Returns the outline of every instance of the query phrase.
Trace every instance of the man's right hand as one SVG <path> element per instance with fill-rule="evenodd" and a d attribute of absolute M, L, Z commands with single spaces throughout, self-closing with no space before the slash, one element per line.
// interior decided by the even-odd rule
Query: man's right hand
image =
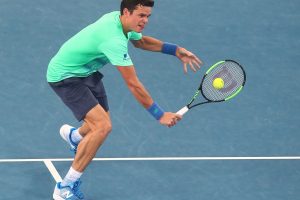
<path fill-rule="evenodd" d="M 167 112 L 166 111 L 162 117 L 161 117 L 159 121 L 162 125 L 167 125 L 165 126 L 171 127 L 175 125 L 176 125 L 176 123 L 182 119 L 182 116 L 175 113 Z"/>

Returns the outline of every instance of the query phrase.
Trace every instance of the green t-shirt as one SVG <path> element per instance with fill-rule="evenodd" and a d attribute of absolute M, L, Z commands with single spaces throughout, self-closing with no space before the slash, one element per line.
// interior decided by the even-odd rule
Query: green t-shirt
<path fill-rule="evenodd" d="M 120 19 L 120 11 L 115 11 L 102 16 L 99 20 L 85 28 L 64 43 L 56 55 L 51 60 L 48 66 L 47 75 L 47 82 L 57 82 L 70 77 L 85 77 L 102 68 L 105 64 L 110 63 L 117 66 L 128 66 L 133 65 L 130 57 L 128 54 L 128 40 L 140 40 L 142 37 L 142 33 L 130 32 L 125 37 Z"/>

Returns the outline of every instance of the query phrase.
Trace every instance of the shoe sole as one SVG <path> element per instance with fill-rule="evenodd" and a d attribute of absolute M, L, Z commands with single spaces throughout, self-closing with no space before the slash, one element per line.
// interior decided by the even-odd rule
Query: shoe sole
<path fill-rule="evenodd" d="M 75 129 L 76 128 L 67 124 L 65 124 L 61 126 L 60 131 L 59 131 L 62 138 L 64 140 L 70 145 L 70 150 L 74 153 L 76 154 L 77 149 L 77 145 L 72 144 L 69 140 L 69 134 L 71 130 L 71 129 Z M 67 133 L 67 135 L 65 134 L 63 133 Z"/>
<path fill-rule="evenodd" d="M 66 200 L 61 197 L 56 195 L 55 195 L 53 195 L 53 200 Z"/>
<path fill-rule="evenodd" d="M 66 200 L 58 195 L 54 194 L 53 194 L 53 200 Z M 82 200 L 84 200 L 83 198 Z M 79 198 L 78 197 L 78 199 L 79 199 Z"/>
<path fill-rule="evenodd" d="M 58 195 L 56 194 L 58 189 L 57 188 L 57 184 L 54 189 L 53 196 L 53 200 L 66 200 L 64 199 Z"/>
<path fill-rule="evenodd" d="M 71 128 L 75 128 L 67 124 L 63 124 L 65 125 L 61 126 L 60 130 L 60 134 L 63 139 L 67 142 L 69 143 L 68 141 L 68 137 L 67 139 L 65 135 L 64 132 L 68 132 L 69 133 Z"/>

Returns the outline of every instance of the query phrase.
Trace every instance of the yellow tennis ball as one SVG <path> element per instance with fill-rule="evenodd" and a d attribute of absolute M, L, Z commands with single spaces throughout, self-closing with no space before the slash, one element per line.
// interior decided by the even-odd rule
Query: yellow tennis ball
<path fill-rule="evenodd" d="M 224 86 L 224 80 L 221 78 L 217 78 L 213 80 L 213 87 L 218 90 L 222 89 Z"/>

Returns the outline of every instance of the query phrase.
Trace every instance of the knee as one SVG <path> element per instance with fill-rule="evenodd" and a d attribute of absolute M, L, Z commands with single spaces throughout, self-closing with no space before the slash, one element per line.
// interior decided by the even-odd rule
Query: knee
<path fill-rule="evenodd" d="M 111 120 L 105 120 L 103 123 L 103 121 L 100 123 L 101 122 L 97 123 L 97 124 L 95 128 L 95 132 L 98 136 L 98 134 L 103 135 L 108 135 L 112 130 L 112 125 L 110 121 Z"/>
<path fill-rule="evenodd" d="M 112 131 L 112 123 L 110 121 L 106 121 L 108 122 L 104 123 L 104 127 L 103 128 L 105 133 L 108 134 Z"/>

